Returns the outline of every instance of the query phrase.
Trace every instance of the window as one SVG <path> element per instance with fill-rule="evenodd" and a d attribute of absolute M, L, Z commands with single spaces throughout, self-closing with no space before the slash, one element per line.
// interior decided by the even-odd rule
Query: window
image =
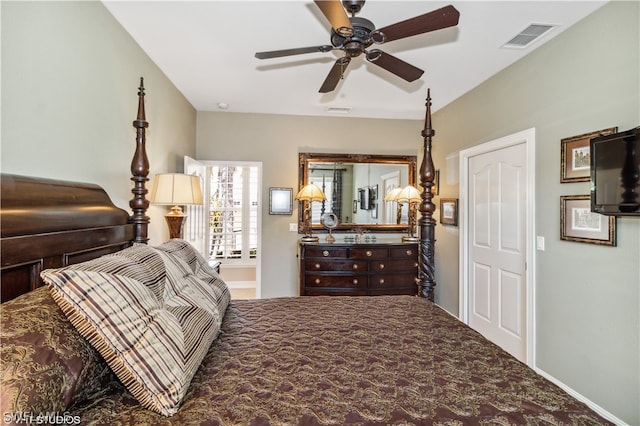
<path fill-rule="evenodd" d="M 258 245 L 259 184 L 259 171 L 257 166 L 214 163 L 208 168 L 209 190 L 209 255 L 211 260 L 218 260 L 225 263 L 256 264 Z"/>

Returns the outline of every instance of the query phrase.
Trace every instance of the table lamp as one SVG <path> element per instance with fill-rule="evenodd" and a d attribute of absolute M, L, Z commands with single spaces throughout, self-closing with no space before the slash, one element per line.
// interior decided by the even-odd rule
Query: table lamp
<path fill-rule="evenodd" d="M 326 196 L 320 188 L 314 184 L 306 184 L 298 193 L 295 198 L 296 200 L 304 202 L 304 201 L 308 201 L 308 205 L 304 210 L 304 217 L 305 236 L 300 240 L 303 242 L 318 242 L 319 240 L 317 236 L 315 238 L 312 234 L 311 213 L 311 203 L 314 201 L 322 201 L 326 200 Z"/>
<path fill-rule="evenodd" d="M 168 173 L 164 174 L 156 174 L 150 195 L 150 203 L 157 205 L 172 205 L 171 211 L 164 216 L 169 228 L 170 238 L 182 238 L 182 231 L 187 216 L 183 212 L 180 206 L 185 205 L 203 204 L 203 199 L 199 177 L 185 174 L 175 173 Z"/>
<path fill-rule="evenodd" d="M 409 230 L 408 235 L 402 238 L 402 242 L 416 242 L 420 240 L 415 236 L 416 220 L 416 215 L 417 211 L 416 204 L 422 201 L 419 190 L 412 185 L 408 185 L 401 190 L 396 197 L 396 201 L 400 204 L 404 203 L 408 203 L 408 224 Z"/>

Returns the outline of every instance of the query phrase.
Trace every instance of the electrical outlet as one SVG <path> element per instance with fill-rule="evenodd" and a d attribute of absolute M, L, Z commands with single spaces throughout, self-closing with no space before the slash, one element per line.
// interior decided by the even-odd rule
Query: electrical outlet
<path fill-rule="evenodd" d="M 292 232 L 297 232 L 298 229 L 297 224 L 298 223 L 290 223 L 289 226 L 289 231 Z"/>

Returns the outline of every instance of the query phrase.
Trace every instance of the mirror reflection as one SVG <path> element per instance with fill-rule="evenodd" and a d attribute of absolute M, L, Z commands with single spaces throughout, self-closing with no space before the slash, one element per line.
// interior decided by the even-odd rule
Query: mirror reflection
<path fill-rule="evenodd" d="M 321 222 L 323 214 L 331 212 L 338 217 L 339 223 L 335 230 L 349 231 L 355 228 L 376 232 L 404 232 L 408 227 L 407 206 L 403 206 L 394 201 L 385 201 L 392 190 L 415 184 L 416 166 L 416 156 L 412 156 L 300 153 L 300 187 L 312 182 L 325 193 L 326 200 L 321 202 L 313 202 L 311 208 L 312 229 L 323 229 Z"/>

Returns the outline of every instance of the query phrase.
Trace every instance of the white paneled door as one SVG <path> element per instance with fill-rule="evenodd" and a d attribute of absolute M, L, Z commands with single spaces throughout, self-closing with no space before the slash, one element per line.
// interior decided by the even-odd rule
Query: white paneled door
<path fill-rule="evenodd" d="M 527 362 L 527 275 L 526 271 L 527 227 L 527 144 L 522 142 L 468 157 L 466 206 L 467 246 L 466 272 L 468 299 L 466 307 L 469 325 L 522 361 Z"/>

